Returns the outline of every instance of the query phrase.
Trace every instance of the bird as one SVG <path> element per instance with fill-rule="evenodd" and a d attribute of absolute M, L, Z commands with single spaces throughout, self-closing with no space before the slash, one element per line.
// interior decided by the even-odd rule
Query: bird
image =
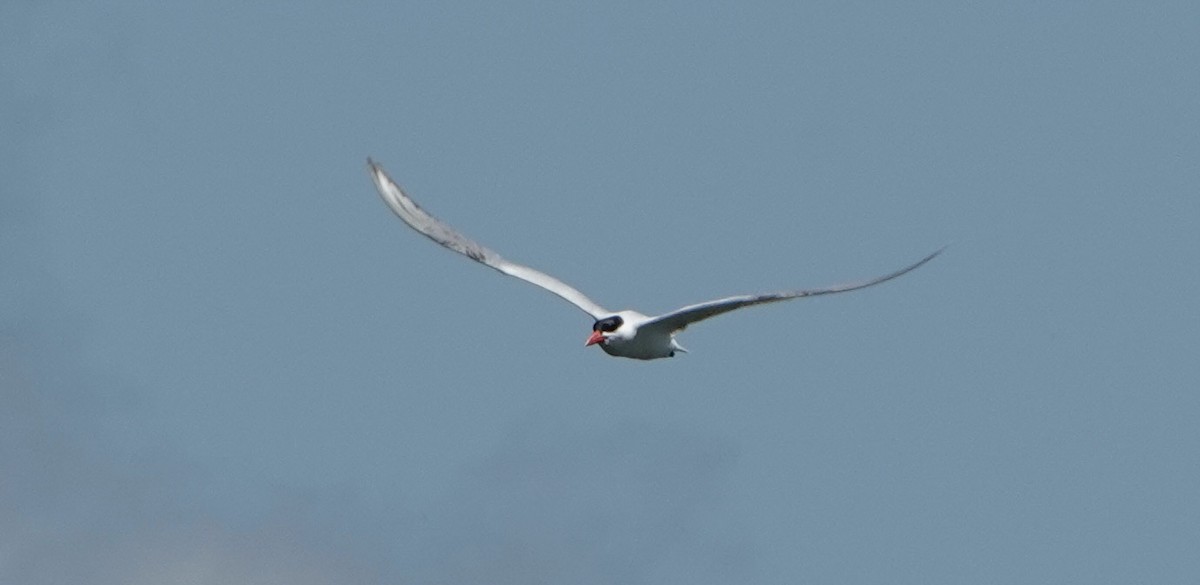
<path fill-rule="evenodd" d="M 688 351 L 678 343 L 675 336 L 691 324 L 744 307 L 808 297 L 853 291 L 877 285 L 908 273 L 927 263 L 944 251 L 944 247 L 905 267 L 882 276 L 859 282 L 812 289 L 803 289 L 760 294 L 737 295 L 689 305 L 661 315 L 651 316 L 632 310 L 609 311 L 575 288 L 554 277 L 529 267 L 507 260 L 494 251 L 474 241 L 425 211 L 388 175 L 380 164 L 368 157 L 368 170 L 381 197 L 394 213 L 410 227 L 438 244 L 509 276 L 534 284 L 562 298 L 589 315 L 594 321 L 585 346 L 599 345 L 610 356 L 646 360 L 672 357 Z"/>

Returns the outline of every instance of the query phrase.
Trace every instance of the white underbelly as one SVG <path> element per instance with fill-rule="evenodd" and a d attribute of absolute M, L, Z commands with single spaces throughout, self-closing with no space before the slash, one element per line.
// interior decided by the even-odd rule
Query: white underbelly
<path fill-rule="evenodd" d="M 630 340 L 622 340 L 614 339 L 602 345 L 603 350 L 610 355 L 629 358 L 646 360 L 672 357 L 674 353 L 674 347 L 670 336 L 661 337 L 637 336 Z"/>

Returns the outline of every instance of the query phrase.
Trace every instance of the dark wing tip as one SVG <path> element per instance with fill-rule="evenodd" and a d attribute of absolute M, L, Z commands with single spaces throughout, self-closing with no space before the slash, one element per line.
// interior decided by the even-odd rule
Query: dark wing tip
<path fill-rule="evenodd" d="M 947 244 L 924 257 L 918 261 L 906 267 L 884 276 L 870 281 L 860 288 L 888 281 L 913 271 L 929 262 L 941 254 L 949 245 Z"/>
<path fill-rule="evenodd" d="M 930 261 L 938 256 L 946 250 L 951 244 L 946 244 L 941 247 L 928 255 L 912 266 L 912 268 L 916 268 Z"/>

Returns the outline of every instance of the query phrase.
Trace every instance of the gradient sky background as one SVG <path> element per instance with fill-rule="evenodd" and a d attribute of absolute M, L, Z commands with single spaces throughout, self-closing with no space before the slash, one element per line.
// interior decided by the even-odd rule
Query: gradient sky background
<path fill-rule="evenodd" d="M 0 3 L 0 582 L 28 584 L 289 583 L 1180 583 L 1200 580 L 1200 10 L 1197 2 L 806 3 L 286 3 Z M 453 256 L 410 231 L 381 204 L 364 169 L 374 156 L 429 210 L 509 257 L 553 273 L 608 306 L 654 313 L 728 294 L 831 284 L 885 273 L 948 243 L 948 252 L 917 272 L 871 290 L 747 310 L 696 326 L 680 337 L 690 355 L 645 364 L 582 347 L 591 322 L 556 297 Z"/>

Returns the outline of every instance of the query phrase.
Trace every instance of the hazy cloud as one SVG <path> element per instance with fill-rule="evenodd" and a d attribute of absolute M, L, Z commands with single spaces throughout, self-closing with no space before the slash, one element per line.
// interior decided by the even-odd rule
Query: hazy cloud
<path fill-rule="evenodd" d="M 722 483 L 736 467 L 737 449 L 726 440 L 631 420 L 617 425 L 581 429 L 542 420 L 517 427 L 487 458 L 464 474 L 440 508 L 429 513 L 430 537 L 413 549 L 420 551 L 415 566 L 423 581 L 458 583 L 644 583 L 662 569 L 676 575 L 695 572 L 702 582 L 721 582 L 744 561 L 745 551 L 738 545 L 714 538 L 705 522 L 719 503 Z M 706 559 L 711 565 L 702 567 L 675 564 L 672 554 L 684 550 L 688 559 Z"/>

